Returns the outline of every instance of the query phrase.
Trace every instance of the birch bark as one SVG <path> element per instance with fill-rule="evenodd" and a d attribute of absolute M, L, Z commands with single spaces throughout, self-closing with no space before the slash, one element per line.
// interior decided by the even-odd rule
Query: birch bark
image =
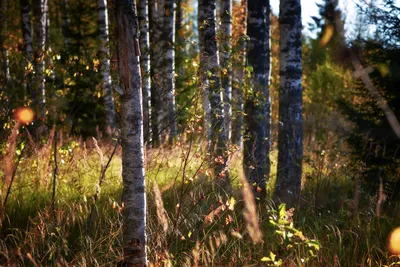
<path fill-rule="evenodd" d="M 199 0 L 199 11 L 203 9 L 204 21 L 203 26 L 200 30 L 204 31 L 203 35 L 204 53 L 203 57 L 204 63 L 204 70 L 207 75 L 208 81 L 209 98 L 211 110 L 211 140 L 210 151 L 211 159 L 217 162 L 214 169 L 219 183 L 222 187 L 227 188 L 229 181 L 226 169 L 225 168 L 227 161 L 225 155 L 227 142 L 224 129 L 223 99 L 220 80 L 219 76 L 220 68 L 218 53 L 216 30 L 216 4 L 215 0 Z"/>
<path fill-rule="evenodd" d="M 150 75 L 150 66 L 149 35 L 149 23 L 148 4 L 148 0 L 139 0 L 138 5 L 138 14 L 140 30 L 140 47 L 141 53 L 140 62 L 142 81 L 143 112 L 143 116 L 144 132 L 145 142 L 151 142 L 151 137 L 150 133 L 151 125 L 151 98 Z"/>
<path fill-rule="evenodd" d="M 115 0 L 117 24 L 118 52 L 118 63 L 119 73 L 123 94 L 121 97 L 121 135 L 122 157 L 123 195 L 124 210 L 123 211 L 123 236 L 124 258 L 126 266 L 147 266 L 146 241 L 147 243 L 146 228 L 146 196 L 144 164 L 143 125 L 142 103 L 141 80 L 139 61 L 140 50 L 139 45 L 139 25 L 137 19 L 136 8 L 136 4 L 134 0 Z"/>
<path fill-rule="evenodd" d="M 99 54 L 101 63 L 100 66 L 100 71 L 102 74 L 102 83 L 103 95 L 104 107 L 106 126 L 106 132 L 110 135 L 112 134 L 116 126 L 115 117 L 115 111 L 114 100 L 111 85 L 110 67 L 109 52 L 107 45 L 109 39 L 108 24 L 108 19 L 107 0 L 98 0 L 98 20 L 100 43 L 100 47 Z"/>
<path fill-rule="evenodd" d="M 231 115 L 232 111 L 231 107 L 232 89 L 231 76 L 232 78 L 232 71 L 230 59 L 230 55 L 232 48 L 231 40 L 232 30 L 232 0 L 222 0 L 220 9 L 221 29 L 221 45 L 219 51 L 220 58 L 221 64 L 221 83 L 223 91 L 224 118 L 224 132 L 225 138 L 228 142 L 231 137 Z"/>
<path fill-rule="evenodd" d="M 33 9 L 35 18 L 34 23 L 34 29 L 35 41 L 36 45 L 33 64 L 35 73 L 34 78 L 34 84 L 33 93 L 32 97 L 35 104 L 36 112 L 38 118 L 42 121 L 44 120 L 46 116 L 45 79 L 44 75 L 45 69 L 45 57 L 46 33 L 46 29 L 47 17 L 46 19 L 47 0 L 35 0 L 34 3 L 34 9 Z"/>
<path fill-rule="evenodd" d="M 302 61 L 301 6 L 300 0 L 281 0 L 280 5 L 280 15 L 279 19 L 280 35 L 280 82 L 279 111 L 278 156 L 278 169 L 275 193 L 275 197 L 281 201 L 286 202 L 290 205 L 295 203 L 300 194 L 302 170 Z"/>
<path fill-rule="evenodd" d="M 244 141 L 244 166 L 247 177 L 257 190 L 254 191 L 260 196 L 264 196 L 266 192 L 266 183 L 269 179 L 270 165 L 270 160 L 269 156 L 270 148 L 270 127 L 271 123 L 269 82 L 270 78 L 270 12 L 269 1 L 261 0 L 248 0 L 247 34 L 250 39 L 247 49 L 247 55 L 248 63 L 253 69 L 251 76 L 250 87 L 247 93 L 245 103 L 245 134 L 246 138 Z"/>

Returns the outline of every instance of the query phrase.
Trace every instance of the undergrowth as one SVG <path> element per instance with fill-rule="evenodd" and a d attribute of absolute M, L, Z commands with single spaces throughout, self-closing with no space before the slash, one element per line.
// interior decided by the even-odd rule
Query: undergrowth
<path fill-rule="evenodd" d="M 230 150 L 230 179 L 233 191 L 221 193 L 212 170 L 209 157 L 204 149 L 207 145 L 199 141 L 181 141 L 170 147 L 147 149 L 146 156 L 148 213 L 147 218 L 147 228 L 150 266 L 396 266 L 400 258 L 387 254 L 386 239 L 391 230 L 397 226 L 400 218 L 398 209 L 388 205 L 378 218 L 376 211 L 376 202 L 360 189 L 356 189 L 357 168 L 349 168 L 341 158 L 325 158 L 321 150 L 306 160 L 302 199 L 298 207 L 277 206 L 271 201 L 255 201 L 244 176 L 241 164 L 241 153 L 239 149 Z M 16 147 L 14 179 L 5 206 L 0 238 L 0 266 L 115 266 L 122 258 L 121 235 L 122 218 L 121 187 L 121 152 L 119 146 L 112 142 L 63 138 L 61 134 L 56 135 L 58 145 L 56 152 L 58 171 L 54 172 L 55 162 L 53 140 L 36 146 L 27 134 L 20 132 L 25 138 Z M 270 192 L 273 187 L 275 170 L 268 185 Z M 56 181 L 56 193 L 54 199 L 52 189 L 54 176 Z M 6 164 L 4 155 L 1 164 Z"/>

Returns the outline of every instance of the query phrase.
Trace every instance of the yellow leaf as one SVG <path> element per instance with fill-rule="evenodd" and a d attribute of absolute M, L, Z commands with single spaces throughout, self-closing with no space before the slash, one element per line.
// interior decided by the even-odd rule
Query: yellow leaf
<path fill-rule="evenodd" d="M 325 29 L 323 33 L 323 35 L 320 41 L 320 45 L 323 47 L 327 45 L 333 36 L 334 32 L 334 27 L 331 25 L 326 25 Z"/>

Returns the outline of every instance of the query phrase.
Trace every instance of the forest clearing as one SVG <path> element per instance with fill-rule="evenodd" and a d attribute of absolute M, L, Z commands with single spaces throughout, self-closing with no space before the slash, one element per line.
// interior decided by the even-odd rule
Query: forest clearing
<path fill-rule="evenodd" d="M 349 18 L 348 11 L 339 0 L 304 1 L 296 0 L 111 0 L 0 0 L 0 266 L 218 266 L 400 266 L 400 92 L 398 88 L 400 81 L 400 2 L 391 0 L 373 1 L 353 0 L 356 18 Z M 318 9 L 310 24 L 305 23 L 304 11 L 312 5 Z M 279 15 L 273 12 L 270 6 L 279 4 Z"/>

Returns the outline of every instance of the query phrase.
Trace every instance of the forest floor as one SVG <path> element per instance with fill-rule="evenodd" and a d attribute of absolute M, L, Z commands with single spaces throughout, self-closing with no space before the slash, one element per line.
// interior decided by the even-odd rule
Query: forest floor
<path fill-rule="evenodd" d="M 276 206 L 271 200 L 261 201 L 256 199 L 254 211 L 248 208 L 243 189 L 245 181 L 241 161 L 241 150 L 230 151 L 230 178 L 232 186 L 232 192 L 221 193 L 214 181 L 204 143 L 199 142 L 176 143 L 173 148 L 148 149 L 146 157 L 147 199 L 148 206 L 147 225 L 150 266 L 396 266 L 400 264 L 400 257 L 390 256 L 387 247 L 388 234 L 399 224 L 400 210 L 397 203 L 377 204 L 380 196 L 371 196 L 358 187 L 353 169 L 338 160 L 327 159 L 322 152 L 306 159 L 304 167 L 304 179 L 301 202 L 293 209 L 284 205 Z M 31 143 L 17 146 L 16 154 L 20 155 L 9 196 L 6 204 L 0 239 L 0 266 L 115 266 L 122 256 L 121 232 L 123 204 L 121 204 L 122 185 L 121 174 L 121 150 L 113 144 L 64 138 L 59 136 L 57 154 L 56 194 L 53 199 L 53 184 L 55 164 L 52 142 L 45 142 L 40 146 Z M 272 175 L 268 187 L 273 188 L 276 166 L 273 153 Z"/>

